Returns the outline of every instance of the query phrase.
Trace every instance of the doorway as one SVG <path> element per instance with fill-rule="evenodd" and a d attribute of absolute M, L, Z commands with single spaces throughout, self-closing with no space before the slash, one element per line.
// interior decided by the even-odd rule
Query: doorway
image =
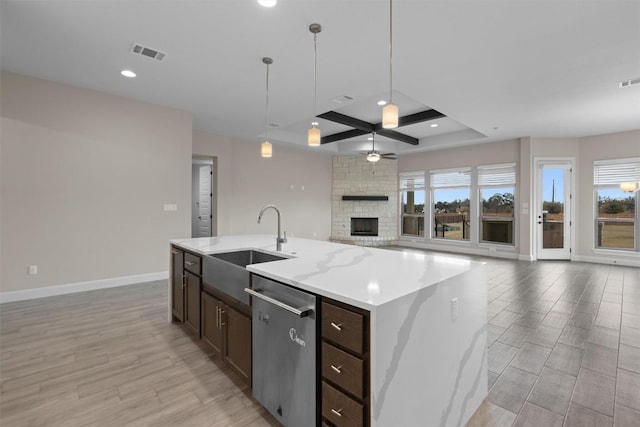
<path fill-rule="evenodd" d="M 535 159 L 536 179 L 536 214 L 535 219 L 537 259 L 571 260 L 572 237 L 571 233 L 572 221 L 572 204 L 574 159 Z"/>
<path fill-rule="evenodd" d="M 215 235 L 215 227 L 214 214 L 215 210 L 214 195 L 214 175 L 215 158 L 207 157 L 194 156 L 192 160 L 192 195 L 191 218 L 191 236 L 195 238 L 198 237 L 210 237 Z"/>

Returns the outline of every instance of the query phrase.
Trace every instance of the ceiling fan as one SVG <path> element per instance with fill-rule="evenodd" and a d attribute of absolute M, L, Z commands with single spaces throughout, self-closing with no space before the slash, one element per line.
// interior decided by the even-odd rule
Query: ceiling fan
<path fill-rule="evenodd" d="M 360 153 L 366 156 L 366 160 L 371 163 L 377 162 L 381 159 L 397 160 L 396 153 L 381 153 L 375 150 L 375 132 L 372 132 L 372 150 L 365 153 Z"/>

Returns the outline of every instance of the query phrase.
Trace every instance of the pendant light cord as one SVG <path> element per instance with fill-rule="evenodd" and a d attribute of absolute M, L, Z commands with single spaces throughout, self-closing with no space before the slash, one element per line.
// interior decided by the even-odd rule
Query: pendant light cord
<path fill-rule="evenodd" d="M 392 65 L 393 53 L 393 26 L 392 22 L 393 12 L 393 5 L 392 7 L 393 0 L 390 0 L 389 5 L 390 3 L 389 22 L 390 34 L 389 41 L 390 39 L 389 52 L 389 69 L 390 69 L 389 73 L 390 89 L 389 102 L 392 103 L 392 95 L 393 69 Z"/>
<path fill-rule="evenodd" d="M 316 121 L 317 109 L 317 33 L 314 33 L 314 101 L 313 120 L 314 124 Z M 315 124 L 313 125 L 315 128 Z"/>
<path fill-rule="evenodd" d="M 265 141 L 268 141 L 268 121 L 269 99 L 269 65 L 267 62 L 266 67 L 267 68 L 266 75 L 266 94 L 265 113 Z"/>

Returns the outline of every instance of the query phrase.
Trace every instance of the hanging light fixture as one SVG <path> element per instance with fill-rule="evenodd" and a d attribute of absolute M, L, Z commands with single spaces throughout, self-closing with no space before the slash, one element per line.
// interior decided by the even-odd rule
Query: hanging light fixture
<path fill-rule="evenodd" d="M 264 129 L 265 139 L 261 146 L 261 157 L 268 158 L 272 157 L 272 144 L 268 140 L 268 122 L 269 100 L 269 67 L 273 62 L 272 58 L 267 57 L 263 57 L 262 61 L 266 66 L 266 92 L 265 115 Z"/>
<path fill-rule="evenodd" d="M 321 24 L 314 23 L 309 26 L 309 30 L 314 36 L 314 107 L 313 111 L 314 121 L 312 122 L 312 126 L 308 131 L 308 145 L 314 147 L 320 146 L 321 140 L 321 134 L 320 129 L 317 128 L 318 124 L 316 120 L 317 112 L 317 35 L 322 29 Z"/>
<path fill-rule="evenodd" d="M 277 0 L 260 0 L 256 1 L 262 6 L 268 8 L 274 7 L 277 3 Z"/>
<path fill-rule="evenodd" d="M 625 192 L 632 193 L 639 191 L 640 191 L 640 182 L 636 183 L 637 182 L 621 182 L 620 187 L 621 191 Z"/>
<path fill-rule="evenodd" d="M 389 25 L 390 42 L 389 45 L 389 88 L 390 86 L 389 102 L 383 107 L 382 122 L 382 127 L 386 129 L 398 128 L 399 114 L 397 105 L 393 104 L 392 97 L 393 88 L 392 83 L 393 83 L 392 72 L 393 34 L 392 17 L 393 6 L 392 4 L 393 0 L 390 0 Z"/>

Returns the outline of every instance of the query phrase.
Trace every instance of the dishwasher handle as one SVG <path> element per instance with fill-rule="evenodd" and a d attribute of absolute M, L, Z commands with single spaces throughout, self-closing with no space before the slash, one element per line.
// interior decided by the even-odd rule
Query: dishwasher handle
<path fill-rule="evenodd" d="M 307 307 L 296 308 L 289 305 L 283 302 L 265 295 L 260 292 L 260 290 L 255 290 L 248 288 L 244 288 L 244 292 L 245 292 L 255 297 L 277 306 L 286 310 L 302 318 L 307 316 L 313 312 L 313 308 Z"/>

